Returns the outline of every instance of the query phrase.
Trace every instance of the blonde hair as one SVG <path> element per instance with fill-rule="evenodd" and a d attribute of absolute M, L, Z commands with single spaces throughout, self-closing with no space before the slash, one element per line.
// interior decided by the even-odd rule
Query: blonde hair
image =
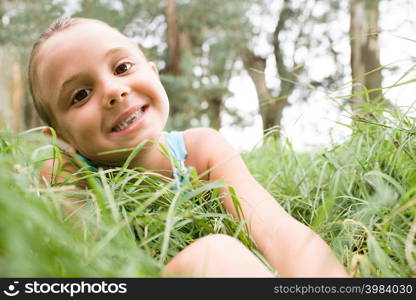
<path fill-rule="evenodd" d="M 29 87 L 33 102 L 34 106 L 40 117 L 48 126 L 53 126 L 53 124 L 56 124 L 52 114 L 49 110 L 48 107 L 43 104 L 40 98 L 40 95 L 37 89 L 37 65 L 36 60 L 39 54 L 41 48 L 44 43 L 51 37 L 56 33 L 61 32 L 68 28 L 81 23 L 86 22 L 96 22 L 110 27 L 109 25 L 101 21 L 93 19 L 81 18 L 58 18 L 52 23 L 48 26 L 46 30 L 42 33 L 37 41 L 33 45 L 29 61 L 28 70 L 28 79 Z"/>

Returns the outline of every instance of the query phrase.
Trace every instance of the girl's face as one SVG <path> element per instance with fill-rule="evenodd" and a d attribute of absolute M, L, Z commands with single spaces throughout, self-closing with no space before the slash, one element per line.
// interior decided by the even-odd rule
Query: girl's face
<path fill-rule="evenodd" d="M 51 113 L 59 136 L 82 154 L 94 161 L 106 165 L 121 165 L 128 156 L 127 152 L 108 155 L 97 155 L 101 152 L 117 149 L 134 147 L 144 140 L 159 140 L 168 117 L 169 109 L 168 98 L 159 78 L 156 66 L 148 62 L 137 46 L 119 32 L 104 24 L 92 22 L 83 22 L 56 33 L 42 45 L 37 60 L 37 80 L 40 99 Z"/>

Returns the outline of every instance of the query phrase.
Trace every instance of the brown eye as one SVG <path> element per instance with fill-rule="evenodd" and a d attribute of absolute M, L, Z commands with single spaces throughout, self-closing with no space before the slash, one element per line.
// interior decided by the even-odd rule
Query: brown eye
<path fill-rule="evenodd" d="M 118 65 L 114 73 L 117 75 L 121 74 L 127 71 L 131 68 L 132 64 L 130 63 L 120 63 L 122 64 Z"/>
<path fill-rule="evenodd" d="M 86 89 L 81 89 L 83 90 L 80 90 L 76 93 L 75 94 L 72 101 L 72 104 L 75 104 L 83 100 L 90 95 L 90 91 Z"/>

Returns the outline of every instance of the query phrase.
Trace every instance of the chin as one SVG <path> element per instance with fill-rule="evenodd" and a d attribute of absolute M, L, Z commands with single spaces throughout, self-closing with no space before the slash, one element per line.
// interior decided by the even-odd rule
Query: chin
<path fill-rule="evenodd" d="M 162 136 L 163 128 L 164 127 L 156 129 L 148 130 L 147 130 L 137 135 L 136 145 L 141 142 L 147 139 L 148 140 L 159 141 L 161 134 Z"/>

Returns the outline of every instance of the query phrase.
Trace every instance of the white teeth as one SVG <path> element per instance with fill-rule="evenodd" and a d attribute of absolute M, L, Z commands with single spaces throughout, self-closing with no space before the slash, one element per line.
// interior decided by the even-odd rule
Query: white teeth
<path fill-rule="evenodd" d="M 113 128 L 113 131 L 116 132 L 123 130 L 126 128 L 143 114 L 143 108 L 141 108 L 139 109 L 133 113 L 125 120 Z"/>

